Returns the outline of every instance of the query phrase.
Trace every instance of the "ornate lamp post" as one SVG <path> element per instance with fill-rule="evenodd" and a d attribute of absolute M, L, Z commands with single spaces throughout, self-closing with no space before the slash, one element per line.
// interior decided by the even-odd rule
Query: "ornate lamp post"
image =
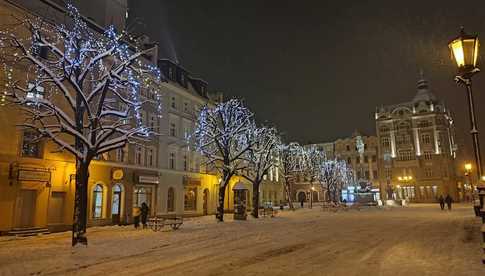
<path fill-rule="evenodd" d="M 480 150 L 477 123 L 474 105 L 472 89 L 472 82 L 471 80 L 472 76 L 480 71 L 477 65 L 479 45 L 478 36 L 465 34 L 463 26 L 460 31 L 460 35 L 451 41 L 448 45 L 454 59 L 458 68 L 458 73 L 455 79 L 456 82 L 466 87 L 470 120 L 474 151 L 478 182 L 479 183 L 483 175 Z M 485 187 L 479 187 L 479 189 L 485 189 Z"/>

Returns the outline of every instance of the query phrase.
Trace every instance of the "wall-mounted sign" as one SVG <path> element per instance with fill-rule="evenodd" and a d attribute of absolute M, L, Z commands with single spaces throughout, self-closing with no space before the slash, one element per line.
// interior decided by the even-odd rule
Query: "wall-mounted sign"
<path fill-rule="evenodd" d="M 44 182 L 49 183 L 51 179 L 51 172 L 47 170 L 26 169 L 20 168 L 18 171 L 17 181 L 33 181 Z"/>
<path fill-rule="evenodd" d="M 124 173 L 122 169 L 115 169 L 114 171 L 113 169 L 112 175 L 112 179 L 115 180 L 122 180 L 124 176 Z"/>
<path fill-rule="evenodd" d="M 159 184 L 159 177 L 157 176 L 140 175 L 139 177 L 138 175 L 138 182 L 140 183 L 155 184 Z"/>
<path fill-rule="evenodd" d="M 201 181 L 200 178 L 194 178 L 186 176 L 184 176 L 182 180 L 184 186 L 199 186 L 201 185 Z"/>

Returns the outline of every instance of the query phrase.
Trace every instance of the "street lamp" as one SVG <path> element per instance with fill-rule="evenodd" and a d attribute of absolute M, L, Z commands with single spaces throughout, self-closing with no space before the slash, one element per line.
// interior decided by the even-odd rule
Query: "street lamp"
<path fill-rule="evenodd" d="M 477 66 L 479 43 L 478 36 L 465 34 L 463 26 L 460 31 L 460 35 L 451 41 L 448 45 L 454 59 L 458 68 L 458 73 L 455 79 L 456 82 L 466 87 L 469 108 L 469 114 L 471 126 L 471 131 L 473 142 L 474 151 L 477 174 L 479 181 L 482 174 L 482 170 L 480 150 L 477 124 L 472 91 L 472 84 L 471 80 L 472 76 L 480 71 Z"/>

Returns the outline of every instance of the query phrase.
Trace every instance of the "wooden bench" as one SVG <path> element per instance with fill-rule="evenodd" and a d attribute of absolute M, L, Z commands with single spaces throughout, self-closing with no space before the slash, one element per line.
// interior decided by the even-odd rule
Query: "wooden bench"
<path fill-rule="evenodd" d="M 273 217 L 275 217 L 278 211 L 271 207 L 265 207 L 260 209 L 260 215 L 264 217 L 268 216 Z"/>
<path fill-rule="evenodd" d="M 170 226 L 173 230 L 176 230 L 180 228 L 180 227 L 183 223 L 183 218 L 182 216 L 172 215 L 156 215 L 158 216 L 150 217 L 148 221 L 148 226 L 154 231 L 159 231 L 166 225 Z"/>

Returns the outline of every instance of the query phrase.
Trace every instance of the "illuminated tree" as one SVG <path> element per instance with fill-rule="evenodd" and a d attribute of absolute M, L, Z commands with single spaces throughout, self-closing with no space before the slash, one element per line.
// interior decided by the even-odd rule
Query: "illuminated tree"
<path fill-rule="evenodd" d="M 252 132 L 255 128 L 253 119 L 254 115 L 250 110 L 245 107 L 241 100 L 232 99 L 226 102 L 220 103 L 213 107 L 206 106 L 202 108 L 197 121 L 197 125 L 195 133 L 196 146 L 198 150 L 206 159 L 207 165 L 216 169 L 222 176 L 219 188 L 219 196 L 216 217 L 219 221 L 223 222 L 224 212 L 224 202 L 226 189 L 233 175 L 239 174 L 245 169 L 247 169 L 248 163 L 245 159 L 245 155 L 252 145 Z"/>
<path fill-rule="evenodd" d="M 140 90 L 154 88 L 159 79 L 159 71 L 155 67 L 143 63 L 142 57 L 146 52 L 131 47 L 123 41 L 123 36 L 116 33 L 112 27 L 101 34 L 90 29 L 75 7 L 68 5 L 66 23 L 55 25 L 38 18 L 15 19 L 16 23 L 0 30 L 0 55 L 6 75 L 7 98 L 24 111 L 26 120 L 20 126 L 36 133 L 37 139 L 47 139 L 59 146 L 59 150 L 69 152 L 76 158 L 76 187 L 74 208 L 72 246 L 79 242 L 87 244 L 86 232 L 87 218 L 87 192 L 90 162 L 99 155 L 123 147 L 128 143 L 148 139 L 154 131 L 142 125 L 140 110 L 149 101 L 141 98 Z M 159 102 L 158 91 L 149 91 L 156 96 L 152 99 Z"/>
<path fill-rule="evenodd" d="M 343 161 L 335 159 L 324 161 L 321 165 L 320 183 L 322 184 L 322 188 L 327 188 L 329 194 L 330 200 L 335 203 L 340 202 L 340 197 L 343 187 L 348 185 L 352 183 L 353 179 L 353 173 L 350 167 Z"/>
<path fill-rule="evenodd" d="M 302 168 L 304 168 L 304 149 L 297 142 L 293 142 L 288 144 L 280 144 L 278 147 L 278 166 L 280 173 L 284 180 L 285 193 L 290 209 L 294 210 L 294 207 L 291 199 L 292 185 L 295 181 L 297 173 L 302 173 Z"/>
<path fill-rule="evenodd" d="M 253 217 L 258 218 L 259 212 L 259 191 L 260 185 L 266 175 L 271 168 L 277 166 L 276 150 L 279 143 L 279 138 L 276 129 L 264 127 L 256 127 L 247 133 L 248 137 L 247 140 L 251 141 L 251 146 L 244 156 L 248 165 L 248 169 L 241 175 L 253 184 L 253 211 L 252 213 Z"/>

